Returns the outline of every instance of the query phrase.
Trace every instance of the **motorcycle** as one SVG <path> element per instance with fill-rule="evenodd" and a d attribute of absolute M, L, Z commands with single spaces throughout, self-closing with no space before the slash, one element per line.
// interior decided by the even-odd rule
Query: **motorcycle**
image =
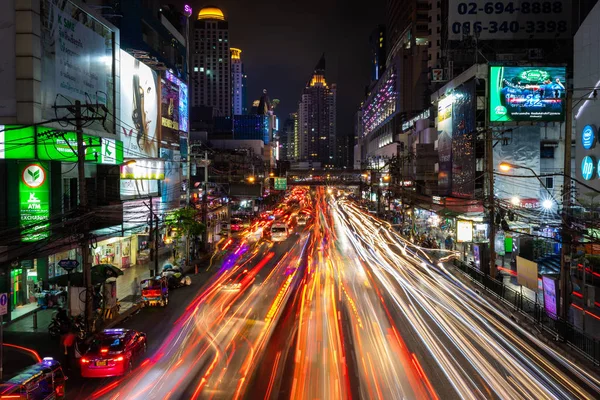
<path fill-rule="evenodd" d="M 63 334 L 69 331 L 73 331 L 79 339 L 84 339 L 86 335 L 85 324 L 84 318 L 82 315 L 74 317 L 68 318 L 62 310 L 60 310 L 54 314 L 51 322 L 48 327 L 48 332 L 52 338 L 58 338 Z"/>

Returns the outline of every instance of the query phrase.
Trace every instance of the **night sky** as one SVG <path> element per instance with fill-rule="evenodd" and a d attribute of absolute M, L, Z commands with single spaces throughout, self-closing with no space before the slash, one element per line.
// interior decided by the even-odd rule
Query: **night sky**
<path fill-rule="evenodd" d="M 338 85 L 337 136 L 353 134 L 353 116 L 363 98 L 364 90 L 370 79 L 368 37 L 377 25 L 384 22 L 384 0 L 373 0 L 362 3 L 370 6 L 358 9 L 346 0 L 307 0 L 301 1 L 279 0 L 209 0 L 209 2 L 188 2 L 194 9 L 193 20 L 202 6 L 211 5 L 221 8 L 229 22 L 230 46 L 240 48 L 245 71 L 248 76 L 248 105 L 260 97 L 263 89 L 267 89 L 270 99 L 278 98 L 281 102 L 275 111 L 282 125 L 288 113 L 296 111 L 301 92 L 323 52 L 326 58 L 326 81 Z M 171 0 L 179 6 L 187 2 L 181 0 Z"/>

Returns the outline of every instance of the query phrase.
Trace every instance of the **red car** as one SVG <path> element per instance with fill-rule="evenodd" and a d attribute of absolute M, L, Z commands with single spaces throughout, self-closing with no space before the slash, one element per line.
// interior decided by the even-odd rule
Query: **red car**
<path fill-rule="evenodd" d="M 231 232 L 238 232 L 242 230 L 243 228 L 243 220 L 239 218 L 231 218 L 230 223 L 230 228 Z"/>
<path fill-rule="evenodd" d="M 92 343 L 88 351 L 80 358 L 81 370 L 82 376 L 88 378 L 100 378 L 118 376 L 126 374 L 132 370 L 134 360 L 145 352 L 147 348 L 146 334 L 129 329 L 106 329 L 100 333 Z"/>

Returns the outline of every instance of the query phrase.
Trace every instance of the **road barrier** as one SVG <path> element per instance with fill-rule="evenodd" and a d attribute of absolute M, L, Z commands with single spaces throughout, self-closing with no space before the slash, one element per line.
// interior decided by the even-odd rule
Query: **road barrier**
<path fill-rule="evenodd" d="M 600 341 L 586 334 L 572 324 L 557 317 L 555 319 L 550 317 L 545 310 L 543 305 L 528 298 L 521 293 L 505 285 L 501 282 L 459 260 L 454 259 L 454 266 L 471 280 L 515 310 L 520 312 L 532 322 L 558 338 L 577 350 L 595 364 L 600 366 Z"/>

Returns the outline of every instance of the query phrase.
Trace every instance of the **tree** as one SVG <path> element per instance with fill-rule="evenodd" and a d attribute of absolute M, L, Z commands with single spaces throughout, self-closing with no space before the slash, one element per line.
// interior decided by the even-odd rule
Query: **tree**
<path fill-rule="evenodd" d="M 200 235 L 206 230 L 206 226 L 197 220 L 201 217 L 199 211 L 192 207 L 185 207 L 174 211 L 169 214 L 166 219 L 166 225 L 172 233 L 172 236 L 177 244 L 184 236 L 186 239 L 186 249 L 189 248 L 190 240 L 195 238 Z"/>

